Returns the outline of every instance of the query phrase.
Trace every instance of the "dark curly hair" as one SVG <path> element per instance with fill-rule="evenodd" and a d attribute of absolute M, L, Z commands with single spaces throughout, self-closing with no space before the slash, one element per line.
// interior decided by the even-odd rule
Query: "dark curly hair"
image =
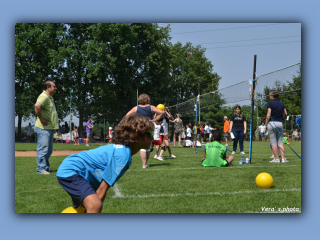
<path fill-rule="evenodd" d="M 142 139 L 145 133 L 150 132 L 154 130 L 154 126 L 153 122 L 150 121 L 141 115 L 136 113 L 134 113 L 124 117 L 119 124 L 115 129 L 115 135 L 113 139 L 112 138 L 112 143 L 116 144 L 129 145 L 133 144 L 136 140 Z"/>

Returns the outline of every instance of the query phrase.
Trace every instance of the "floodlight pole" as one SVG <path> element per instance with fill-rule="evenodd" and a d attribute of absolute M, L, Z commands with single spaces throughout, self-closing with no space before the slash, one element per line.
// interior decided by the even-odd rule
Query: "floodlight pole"
<path fill-rule="evenodd" d="M 200 92 L 200 82 L 198 82 L 198 96 L 196 102 L 196 111 L 195 126 L 195 140 L 194 149 L 194 153 L 197 153 L 197 115 L 199 110 L 198 108 L 200 107 L 198 107 Z"/>
<path fill-rule="evenodd" d="M 251 109 L 250 126 L 250 139 L 249 158 L 249 162 L 251 165 L 252 153 L 252 148 L 253 130 L 253 121 L 254 103 L 255 86 L 256 84 L 256 63 L 257 55 L 254 55 L 254 66 L 253 70 L 252 85 L 252 89 L 251 98 L 252 102 L 251 103 Z"/>

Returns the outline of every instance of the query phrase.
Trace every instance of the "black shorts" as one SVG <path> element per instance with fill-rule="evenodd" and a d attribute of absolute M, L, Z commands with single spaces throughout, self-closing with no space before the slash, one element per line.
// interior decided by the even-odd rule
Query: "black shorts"
<path fill-rule="evenodd" d="M 63 178 L 65 177 L 57 177 L 59 183 L 66 192 L 71 196 L 74 205 L 74 209 L 80 206 L 84 198 L 92 194 L 96 194 L 96 192 L 93 187 L 86 179 L 81 176 L 77 174 L 76 174 L 69 177 Z"/>

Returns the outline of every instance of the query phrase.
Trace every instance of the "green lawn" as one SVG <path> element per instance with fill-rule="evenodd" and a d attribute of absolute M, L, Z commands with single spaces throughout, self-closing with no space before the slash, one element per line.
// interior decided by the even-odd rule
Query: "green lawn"
<path fill-rule="evenodd" d="M 288 208 L 298 208 L 301 212 L 301 161 L 287 145 L 285 145 L 286 157 L 290 163 L 269 163 L 271 154 L 269 143 L 265 142 L 253 142 L 252 165 L 237 165 L 240 159 L 240 154 L 235 154 L 234 166 L 225 168 L 202 168 L 201 161 L 203 154 L 203 150 L 199 148 L 197 154 L 193 154 L 193 149 L 185 148 L 172 148 L 173 154 L 178 157 L 174 159 L 168 157 L 168 151 L 163 155 L 167 158 L 164 162 L 155 160 L 152 153 L 148 163 L 151 168 L 143 170 L 139 154 L 134 155 L 131 167 L 108 193 L 103 206 L 103 213 L 238 213 L 265 212 L 265 207 L 271 210 L 284 212 Z M 55 174 L 47 175 L 36 175 L 36 157 L 15 157 L 15 212 L 20 213 L 58 213 L 72 205 L 71 198 L 60 186 L 56 179 Z M 261 172 L 267 172 L 273 175 L 274 185 L 271 189 L 260 189 L 255 184 L 255 177 Z M 89 149 L 84 145 L 79 147 L 69 144 L 54 144 L 54 150 L 72 150 Z M 50 158 L 51 169 L 57 169 L 64 158 L 63 156 Z M 16 144 L 16 150 L 36 150 L 36 144 Z M 295 142 L 289 145 L 301 156 L 301 142 Z M 244 142 L 245 152 L 248 153 L 250 143 Z M 99 147 L 100 143 L 94 144 L 91 148 Z M 244 158 L 249 156 L 245 153 Z"/>

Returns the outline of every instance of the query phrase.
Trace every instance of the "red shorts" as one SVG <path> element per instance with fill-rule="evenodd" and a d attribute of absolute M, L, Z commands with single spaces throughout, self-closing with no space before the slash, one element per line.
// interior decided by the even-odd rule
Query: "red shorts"
<path fill-rule="evenodd" d="M 169 139 L 168 135 L 164 135 L 167 137 L 165 138 L 162 134 L 160 137 L 161 142 L 162 141 Z"/>
<path fill-rule="evenodd" d="M 161 145 L 164 143 L 160 140 L 153 140 L 152 143 L 156 145 Z"/>

